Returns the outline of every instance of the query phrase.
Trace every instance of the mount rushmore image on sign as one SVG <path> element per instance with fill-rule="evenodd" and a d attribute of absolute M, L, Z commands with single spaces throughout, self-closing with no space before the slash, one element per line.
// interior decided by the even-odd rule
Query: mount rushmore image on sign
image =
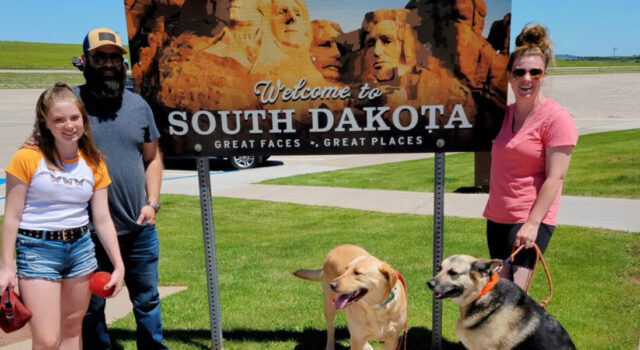
<path fill-rule="evenodd" d="M 407 1 L 231 0 L 125 0 L 134 87 L 151 105 L 162 133 L 161 146 L 166 156 L 204 156 L 462 151 L 487 151 L 499 129 L 506 107 L 510 17 L 511 0 L 417 0 Z"/>

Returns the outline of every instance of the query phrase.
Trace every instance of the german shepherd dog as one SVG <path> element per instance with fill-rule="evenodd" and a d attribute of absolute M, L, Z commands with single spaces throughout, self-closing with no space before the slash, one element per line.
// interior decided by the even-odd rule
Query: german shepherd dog
<path fill-rule="evenodd" d="M 506 279 L 499 279 L 492 269 L 500 264 L 501 260 L 478 259 L 467 255 L 454 255 L 444 260 L 437 275 L 427 282 L 427 286 L 432 290 L 434 299 L 450 298 L 460 309 L 460 317 L 457 322 L 456 332 L 457 336 L 465 347 L 471 350 L 548 349 L 560 350 L 567 349 L 576 349 L 568 334 L 561 324 L 556 320 L 513 282 Z"/>
<path fill-rule="evenodd" d="M 303 279 L 323 282 L 324 315 L 327 325 L 327 337 L 326 350 L 334 350 L 334 321 L 337 311 L 345 309 L 350 335 L 350 343 L 351 349 L 363 350 L 372 348 L 368 341 L 372 340 L 385 341 L 384 350 L 395 350 L 398 345 L 399 338 L 402 334 L 407 322 L 407 297 L 401 276 L 391 266 L 371 255 L 362 248 L 354 245 L 342 245 L 332 249 L 327 255 L 322 269 L 314 270 L 297 270 L 294 275 Z"/>

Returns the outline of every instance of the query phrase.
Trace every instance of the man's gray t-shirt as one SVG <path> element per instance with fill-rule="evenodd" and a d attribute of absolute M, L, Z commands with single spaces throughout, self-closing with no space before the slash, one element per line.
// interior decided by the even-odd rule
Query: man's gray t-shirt
<path fill-rule="evenodd" d="M 124 91 L 121 105 L 117 108 L 107 108 L 96 102 L 82 86 L 73 88 L 75 94 L 81 98 L 90 117 L 91 133 L 96 145 L 105 158 L 108 172 L 112 182 L 108 189 L 110 211 L 118 235 L 138 231 L 147 224 L 140 225 L 136 222 L 140 214 L 141 208 L 146 204 L 145 169 L 142 157 L 142 144 L 157 140 L 160 136 L 149 105 L 138 95 L 126 90 Z"/>

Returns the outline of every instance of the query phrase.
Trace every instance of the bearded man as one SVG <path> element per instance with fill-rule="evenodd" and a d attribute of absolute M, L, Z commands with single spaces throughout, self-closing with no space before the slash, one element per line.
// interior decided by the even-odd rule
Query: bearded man
<path fill-rule="evenodd" d="M 87 84 L 75 88 L 74 92 L 81 98 L 89 115 L 94 141 L 105 158 L 112 183 L 109 187 L 109 207 L 118 235 L 120 249 L 125 266 L 125 279 L 137 324 L 137 349 L 168 349 L 163 344 L 160 303 L 158 291 L 158 271 L 159 243 L 155 226 L 156 215 L 160 208 L 159 200 L 163 166 L 158 144 L 159 135 L 150 107 L 140 96 L 125 89 L 126 73 L 123 56 L 126 52 L 117 33 L 107 28 L 98 28 L 87 33 L 83 45 L 84 76 Z M 82 326 L 84 349 L 111 349 L 110 339 L 107 333 L 104 311 L 106 299 L 93 295 Z M 103 247 L 92 229 L 92 234 L 100 270 L 110 271 L 112 267 Z"/>

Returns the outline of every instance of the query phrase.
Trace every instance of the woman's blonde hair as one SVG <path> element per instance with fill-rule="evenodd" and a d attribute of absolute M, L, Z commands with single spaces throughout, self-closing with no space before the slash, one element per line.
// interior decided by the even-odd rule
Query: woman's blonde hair
<path fill-rule="evenodd" d="M 54 104 L 61 102 L 70 102 L 76 105 L 81 114 L 84 128 L 84 132 L 78 142 L 79 149 L 87 163 L 91 166 L 96 166 L 104 159 L 95 145 L 91 136 L 88 114 L 79 98 L 76 96 L 68 85 L 64 83 L 56 83 L 54 86 L 44 91 L 40 96 L 36 105 L 36 116 L 35 127 L 36 135 L 39 135 L 38 146 L 43 154 L 46 163 L 48 168 L 62 170 L 62 166 L 59 163 L 60 156 L 56 147 L 54 137 L 46 125 L 46 118 Z"/>
<path fill-rule="evenodd" d="M 554 60 L 553 55 L 552 44 L 548 32 L 546 28 L 539 24 L 527 24 L 517 37 L 515 42 L 516 48 L 511 54 L 508 61 L 507 70 L 511 71 L 512 67 L 516 60 L 522 57 L 533 56 L 541 56 L 545 65 L 545 69 L 551 63 L 552 65 Z"/>

